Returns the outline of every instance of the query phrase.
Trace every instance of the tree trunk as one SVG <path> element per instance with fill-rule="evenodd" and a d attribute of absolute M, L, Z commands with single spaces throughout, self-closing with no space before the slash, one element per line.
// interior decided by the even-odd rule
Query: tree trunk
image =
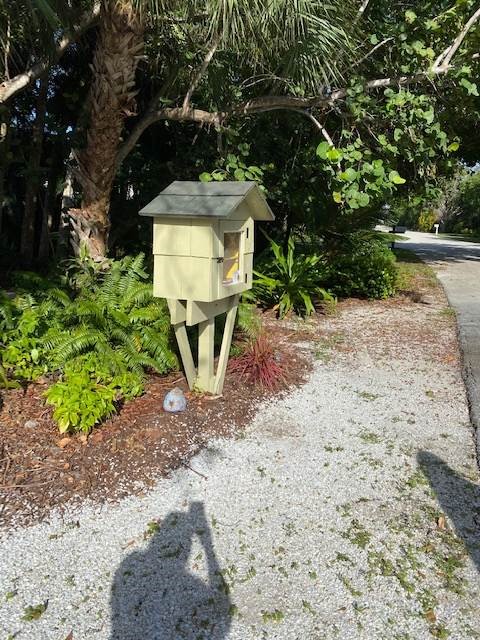
<path fill-rule="evenodd" d="M 72 246 L 77 256 L 83 245 L 93 259 L 101 260 L 107 255 L 108 246 L 110 197 L 115 174 L 115 162 L 125 118 L 132 114 L 135 106 L 134 97 L 135 72 L 143 49 L 143 30 L 141 21 L 133 6 L 132 0 L 104 0 L 101 8 L 100 27 L 92 67 L 93 75 L 89 98 L 89 121 L 86 146 L 76 154 L 78 165 L 76 176 L 82 188 L 82 201 L 80 209 L 70 209 L 72 232 Z"/>
<path fill-rule="evenodd" d="M 55 252 L 57 258 L 65 258 L 68 253 L 68 249 L 70 242 L 70 228 L 69 211 L 73 208 L 74 202 L 74 177 L 72 164 L 74 160 L 74 152 L 71 151 L 65 165 L 65 176 L 62 193 L 60 215 L 58 230 L 58 241 Z"/>
<path fill-rule="evenodd" d="M 30 153 L 30 157 L 27 169 L 27 177 L 24 212 L 22 223 L 21 236 L 20 252 L 22 263 L 27 266 L 31 264 L 34 254 L 35 224 L 39 189 L 41 180 L 40 167 L 42 154 L 48 85 L 48 77 L 43 77 L 39 83 L 39 90 L 35 109 L 36 113 L 32 131 L 32 141 Z"/>
<path fill-rule="evenodd" d="M 7 107 L 0 107 L 0 239 L 2 236 L 3 216 L 5 192 L 5 181 L 8 168 L 10 161 L 9 147 L 10 145 L 10 113 Z"/>
<path fill-rule="evenodd" d="M 42 217 L 41 232 L 38 253 L 38 259 L 39 263 L 43 264 L 48 261 L 50 253 L 50 235 L 53 217 L 52 212 L 55 198 L 56 184 L 56 177 L 57 175 L 54 167 L 52 167 L 49 172 L 48 183 L 45 192 L 45 196 L 42 208 Z"/>

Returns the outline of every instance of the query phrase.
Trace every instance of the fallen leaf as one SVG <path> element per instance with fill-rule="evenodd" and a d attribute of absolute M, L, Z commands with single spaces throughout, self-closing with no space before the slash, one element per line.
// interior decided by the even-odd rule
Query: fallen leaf
<path fill-rule="evenodd" d="M 63 449 L 64 448 L 69 445 L 72 441 L 72 438 L 68 437 L 64 437 L 56 442 L 56 444 L 58 447 Z"/>
<path fill-rule="evenodd" d="M 88 442 L 88 438 L 87 434 L 81 434 L 79 437 L 80 442 L 84 445 L 86 445 Z"/>
<path fill-rule="evenodd" d="M 69 631 L 71 632 L 66 636 L 65 640 L 73 640 L 74 636 L 73 638 L 73 631 Z"/>
<path fill-rule="evenodd" d="M 124 546 L 120 547 L 123 549 L 121 550 L 124 550 L 136 544 L 137 541 L 135 539 L 131 539 L 131 540 L 127 542 Z"/>
<path fill-rule="evenodd" d="M 70 463 L 66 462 L 63 466 L 63 468 L 64 470 L 68 470 L 70 467 Z"/>
<path fill-rule="evenodd" d="M 432 623 L 432 624 L 436 622 L 436 617 L 435 613 L 433 609 L 430 609 L 424 612 L 424 616 L 427 620 L 428 622 Z"/>
<path fill-rule="evenodd" d="M 104 435 L 99 431 L 96 432 L 90 436 L 90 441 L 94 444 L 96 444 L 102 442 L 104 439 Z"/>
<path fill-rule="evenodd" d="M 446 530 L 447 526 L 446 525 L 446 519 L 444 515 L 442 513 L 437 519 L 437 528 L 441 530 Z"/>

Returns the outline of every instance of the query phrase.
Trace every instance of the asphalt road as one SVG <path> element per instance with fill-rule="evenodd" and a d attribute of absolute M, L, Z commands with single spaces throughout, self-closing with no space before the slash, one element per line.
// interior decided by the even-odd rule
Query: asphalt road
<path fill-rule="evenodd" d="M 471 417 L 476 433 L 477 456 L 480 461 L 480 243 L 457 241 L 430 234 L 407 231 L 408 241 L 396 243 L 398 247 L 404 247 L 412 250 L 433 267 L 446 292 L 450 304 L 456 310 L 460 341 L 463 352 L 464 364 L 464 374 L 469 400 Z"/>

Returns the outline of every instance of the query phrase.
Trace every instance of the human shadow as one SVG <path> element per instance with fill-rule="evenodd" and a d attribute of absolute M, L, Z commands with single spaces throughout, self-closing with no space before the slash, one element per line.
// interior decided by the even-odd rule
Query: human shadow
<path fill-rule="evenodd" d="M 228 636 L 231 619 L 231 604 L 215 553 L 203 503 L 194 501 L 187 511 L 171 512 L 161 523 L 158 530 L 154 532 L 146 549 L 133 552 L 125 558 L 116 571 L 111 590 L 111 640 L 222 640 Z M 190 560 L 193 542 L 196 536 L 202 549 Z M 189 561 L 193 565 L 191 571 L 188 566 Z M 149 529 L 154 530 L 156 525 L 152 524 Z M 196 570 L 200 575 L 193 575 Z"/>
<path fill-rule="evenodd" d="M 420 451 L 417 455 L 417 459 L 433 490 L 444 513 L 448 515 L 453 524 L 457 536 L 464 541 L 467 550 L 480 573 L 480 486 L 461 476 L 440 458 L 430 452 Z"/>

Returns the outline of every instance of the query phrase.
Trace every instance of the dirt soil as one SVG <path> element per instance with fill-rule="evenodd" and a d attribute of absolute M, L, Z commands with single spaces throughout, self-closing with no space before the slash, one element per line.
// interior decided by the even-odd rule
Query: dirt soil
<path fill-rule="evenodd" d="M 219 436 L 235 436 L 250 421 L 262 399 L 271 393 L 242 381 L 231 374 L 227 375 L 223 395 L 219 397 L 189 393 L 184 376 L 178 371 L 165 376 L 153 375 L 148 378 L 145 394 L 123 405 L 117 414 L 92 431 L 88 437 L 83 434 L 71 436 L 59 434 L 57 426 L 52 417 L 53 409 L 45 404 L 43 396 L 48 384 L 31 383 L 26 389 L 3 391 L 3 405 L 0 409 L 0 526 L 24 525 L 43 520 L 53 508 L 59 508 L 68 503 L 90 499 L 95 501 L 116 500 L 133 493 L 140 493 L 162 476 L 183 465 L 195 472 L 188 464 L 193 455 L 212 438 Z M 265 318 L 269 334 L 278 350 L 277 358 L 287 364 L 289 382 L 294 386 L 305 379 L 310 364 L 308 357 L 294 348 L 292 331 L 267 314 Z M 188 398 L 187 410 L 177 415 L 163 411 L 163 401 L 167 392 L 175 386 L 182 388 Z"/>

